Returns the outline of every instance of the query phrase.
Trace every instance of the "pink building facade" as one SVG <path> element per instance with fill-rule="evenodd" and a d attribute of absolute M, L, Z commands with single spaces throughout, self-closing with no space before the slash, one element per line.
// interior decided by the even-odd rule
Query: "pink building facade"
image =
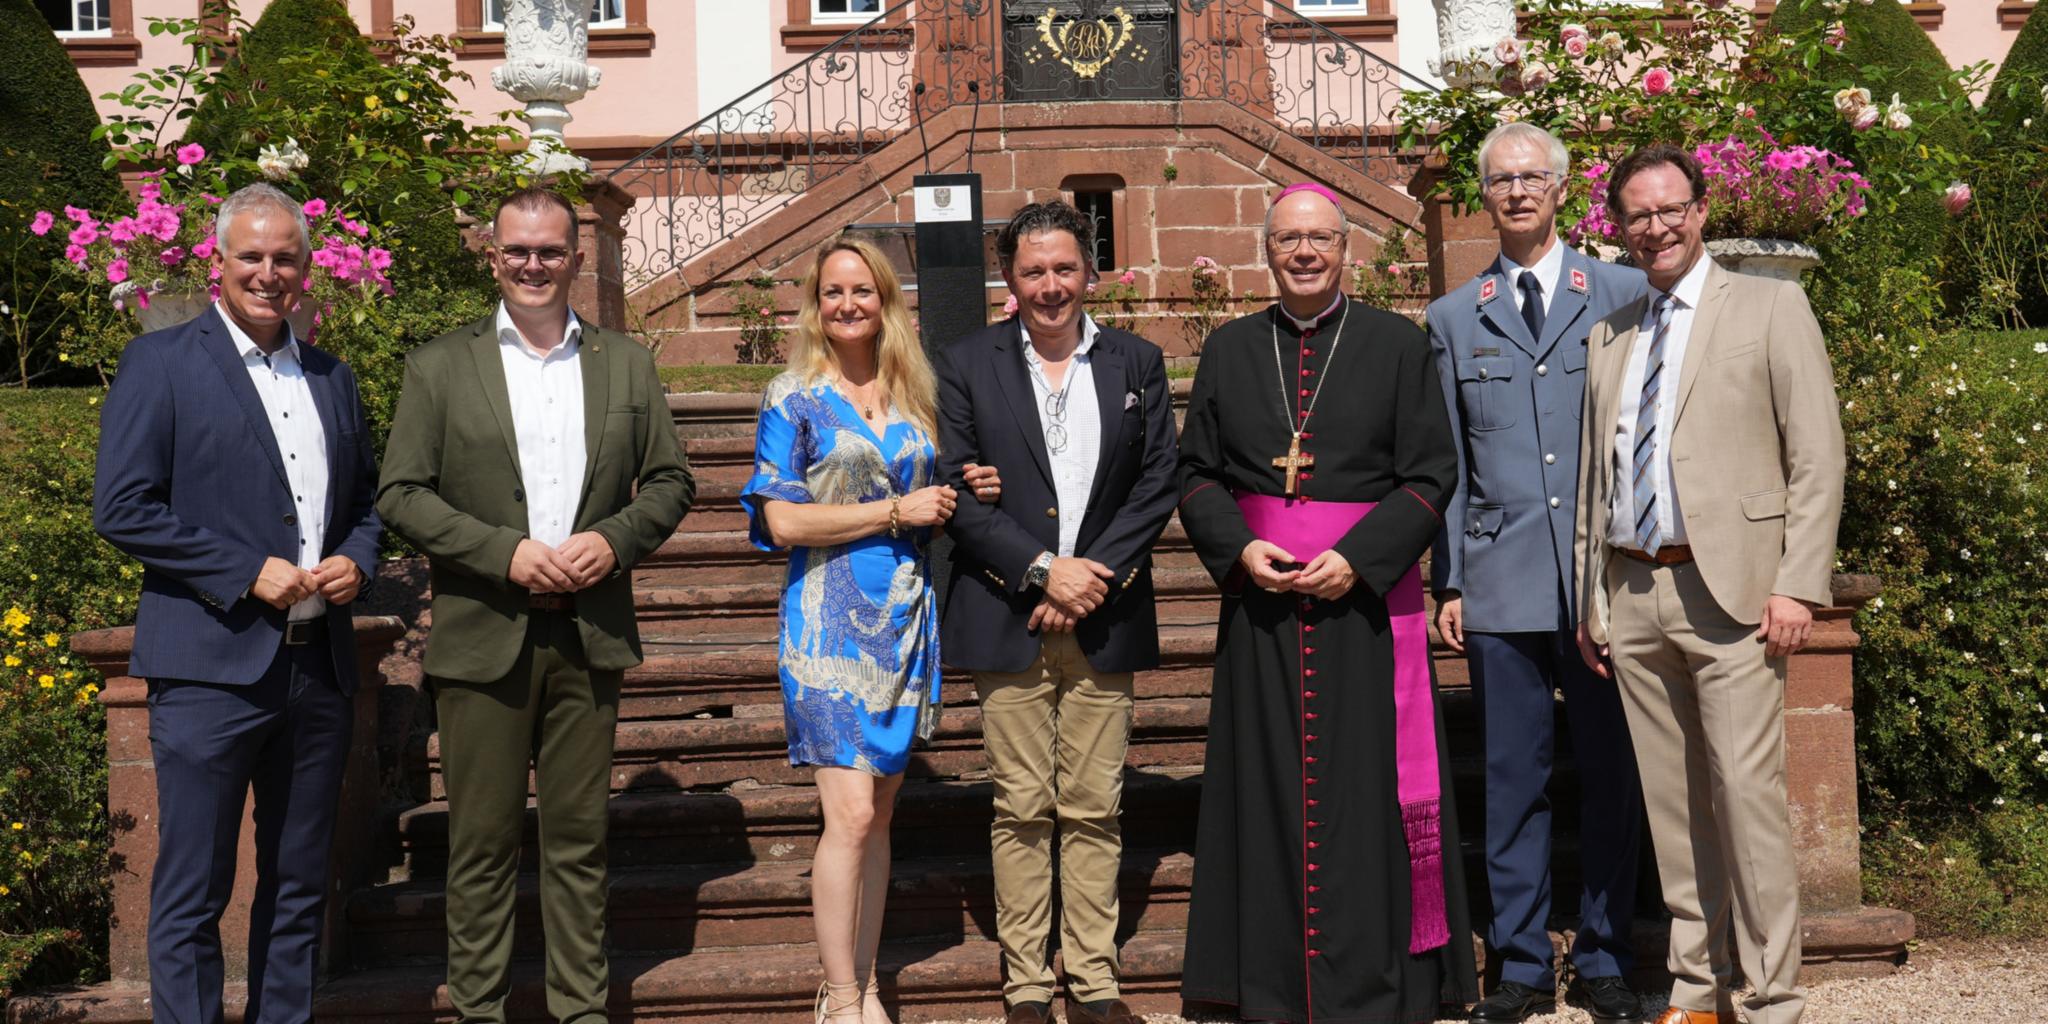
<path fill-rule="evenodd" d="M 604 166 L 687 128 L 894 5 L 882 0 L 593 0 L 590 62 L 603 71 L 603 84 L 574 106 L 568 136 L 572 146 Z M 181 57 L 176 40 L 146 32 L 149 17 L 194 17 L 201 0 L 34 0 L 64 39 L 94 97 L 125 87 L 134 72 L 171 63 Z M 350 11 L 367 34 L 385 33 L 395 18 L 411 17 L 420 32 L 454 35 L 466 44 L 459 66 L 475 79 L 457 90 L 466 109 L 487 118 L 520 106 L 488 83 L 491 68 L 503 60 L 503 37 L 495 17 L 503 0 L 346 0 Z M 1431 0 L 1293 0 L 1292 6 L 1424 81 L 1438 44 Z M 1920 0 L 1906 4 L 1954 65 L 2001 60 L 2037 0 Z M 253 20 L 269 0 L 242 0 L 242 14 Z M 97 100 L 104 113 L 116 108 L 110 101 Z"/>

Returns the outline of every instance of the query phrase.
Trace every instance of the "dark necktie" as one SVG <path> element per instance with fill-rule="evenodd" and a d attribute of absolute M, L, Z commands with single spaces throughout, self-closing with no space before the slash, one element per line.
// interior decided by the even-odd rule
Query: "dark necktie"
<path fill-rule="evenodd" d="M 1523 295 L 1521 306 L 1522 317 L 1529 331 L 1532 343 L 1541 344 L 1544 321 L 1544 312 L 1541 283 L 1532 272 L 1526 270 L 1519 273 L 1516 283 Z"/>

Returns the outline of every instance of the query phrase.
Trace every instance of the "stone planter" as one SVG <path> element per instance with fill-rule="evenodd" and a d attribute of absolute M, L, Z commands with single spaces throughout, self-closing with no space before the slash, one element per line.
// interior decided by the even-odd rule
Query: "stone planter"
<path fill-rule="evenodd" d="M 166 329 L 191 320 L 204 312 L 209 302 L 204 292 L 151 291 L 146 308 L 138 300 L 139 286 L 132 280 L 119 283 L 111 289 L 110 297 L 134 313 L 140 322 L 142 332 L 147 333 Z"/>
<path fill-rule="evenodd" d="M 528 168 L 541 175 L 588 169 L 588 162 L 570 153 L 563 133 L 572 116 L 567 107 L 600 84 L 601 70 L 588 64 L 588 0 L 511 0 L 504 9 L 506 63 L 492 70 L 492 85 L 526 105 L 522 115 L 529 127 Z"/>
<path fill-rule="evenodd" d="M 1800 242 L 1778 239 L 1746 238 L 1726 238 L 1706 241 L 1706 249 L 1722 266 L 1730 270 L 1771 278 L 1798 282 L 1805 270 L 1818 266 L 1821 261 L 1819 254 L 1813 247 Z"/>
<path fill-rule="evenodd" d="M 1511 0 L 1433 0 L 1440 51 L 1439 56 L 1429 62 L 1429 69 L 1454 87 L 1490 85 L 1499 66 L 1493 55 L 1496 43 L 1505 38 L 1514 38 L 1517 33 L 1515 6 Z"/>

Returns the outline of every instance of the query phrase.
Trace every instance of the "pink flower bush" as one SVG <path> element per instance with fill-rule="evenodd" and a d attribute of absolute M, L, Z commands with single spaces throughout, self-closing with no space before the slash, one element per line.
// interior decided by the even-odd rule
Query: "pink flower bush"
<path fill-rule="evenodd" d="M 1694 152 L 1706 176 L 1708 217 L 1705 234 L 1710 238 L 1751 237 L 1805 240 L 1842 220 L 1862 215 L 1871 183 L 1846 159 L 1816 146 L 1785 146 L 1767 132 L 1761 132 L 1754 143 L 1735 137 L 1699 145 Z M 1605 211 L 1609 165 L 1595 164 L 1583 173 L 1591 185 L 1590 211 L 1569 233 L 1575 242 L 1590 235 L 1619 240 L 1622 232 Z"/>
<path fill-rule="evenodd" d="M 1220 269 L 1220 265 L 1212 258 L 1202 255 L 1194 258 L 1192 262 L 1192 268 L 1196 274 L 1205 277 L 1212 276 Z"/>
<path fill-rule="evenodd" d="M 1667 69 L 1660 67 L 1653 67 L 1644 73 L 1641 84 L 1642 90 L 1646 96 L 1653 97 L 1665 95 L 1671 91 L 1674 81 L 1672 73 Z"/>

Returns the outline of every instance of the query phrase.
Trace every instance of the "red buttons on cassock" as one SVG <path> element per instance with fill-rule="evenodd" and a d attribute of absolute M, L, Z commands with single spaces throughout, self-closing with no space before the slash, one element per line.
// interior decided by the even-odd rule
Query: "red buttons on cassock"
<path fill-rule="evenodd" d="M 1311 915 L 1315 915 L 1320 913 L 1320 908 L 1312 907 L 1307 908 L 1307 913 Z"/>
<path fill-rule="evenodd" d="M 1319 929 L 1311 928 L 1307 930 L 1307 934 L 1311 937 L 1316 937 L 1320 935 Z"/>
<path fill-rule="evenodd" d="M 1303 495 L 1299 498 L 1303 503 L 1307 503 L 1313 500 L 1312 496 L 1308 495 Z M 1307 607 L 1306 603 L 1304 607 Z"/>
<path fill-rule="evenodd" d="M 1319 870 L 1319 865 L 1314 863 L 1310 863 L 1306 865 L 1309 871 L 1314 872 Z"/>
<path fill-rule="evenodd" d="M 1308 785 L 1314 785 L 1318 783 L 1319 779 L 1312 777 L 1306 777 L 1304 782 Z"/>
<path fill-rule="evenodd" d="M 1316 828 L 1321 827 L 1322 823 L 1314 820 L 1307 821 L 1307 826 L 1311 828 Z"/>
<path fill-rule="evenodd" d="M 1313 764 L 1317 762 L 1317 758 L 1311 755 L 1304 757 L 1304 762 L 1308 764 Z"/>
<path fill-rule="evenodd" d="M 1310 799 L 1306 802 L 1309 807 L 1313 807 L 1317 806 L 1319 802 L 1314 799 Z"/>
<path fill-rule="evenodd" d="M 1304 431 L 1302 434 L 1302 439 L 1307 440 L 1311 439 L 1314 437 L 1313 433 Z"/>
<path fill-rule="evenodd" d="M 1304 714 L 1305 719 L 1310 720 L 1315 720 L 1318 716 L 1312 712 L 1308 712 Z"/>
<path fill-rule="evenodd" d="M 1312 840 L 1307 843 L 1308 848 L 1313 849 L 1319 848 L 1319 843 Z"/>
<path fill-rule="evenodd" d="M 1313 633 L 1316 627 L 1311 624 L 1306 624 L 1302 627 L 1305 633 Z"/>
<path fill-rule="evenodd" d="M 1311 391 L 1308 389 L 1300 389 L 1299 393 L 1301 397 L 1306 398 L 1311 396 Z"/>
<path fill-rule="evenodd" d="M 1314 375 L 1314 371 L 1310 369 L 1305 368 L 1300 371 L 1300 375 L 1303 377 L 1309 377 Z"/>
<path fill-rule="evenodd" d="M 1311 699 L 1315 698 L 1317 695 L 1317 691 L 1304 691 L 1304 697 Z M 1309 739 L 1313 740 L 1316 737 L 1310 736 Z"/>
<path fill-rule="evenodd" d="M 1309 734 L 1304 737 L 1306 742 L 1315 742 L 1318 738 L 1315 734 Z"/>
<path fill-rule="evenodd" d="M 1320 955 L 1321 951 L 1316 949 L 1309 949 L 1306 954 L 1310 957 L 1316 957 Z"/>
<path fill-rule="evenodd" d="M 1311 655 L 1315 654 L 1315 649 L 1311 646 L 1305 646 L 1303 649 L 1303 655 Z"/>
<path fill-rule="evenodd" d="M 1317 674 L 1317 670 L 1313 669 L 1303 669 L 1305 677 L 1313 677 Z"/>
<path fill-rule="evenodd" d="M 1315 353 L 1311 348 L 1305 347 L 1302 350 L 1302 356 L 1313 356 Z"/>

